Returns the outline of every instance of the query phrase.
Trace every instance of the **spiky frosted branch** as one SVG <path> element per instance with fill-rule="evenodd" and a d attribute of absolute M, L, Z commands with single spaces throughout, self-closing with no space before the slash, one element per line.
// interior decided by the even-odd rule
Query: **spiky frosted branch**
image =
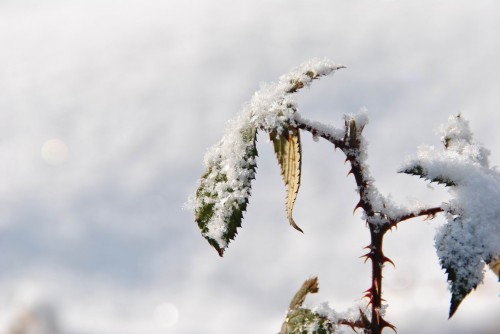
<path fill-rule="evenodd" d="M 257 130 L 269 132 L 287 191 L 287 215 L 291 225 L 300 230 L 292 218 L 292 210 L 300 184 L 302 154 L 299 130 L 310 132 L 314 138 L 324 138 L 344 153 L 356 183 L 359 201 L 354 210 L 361 208 L 370 233 L 371 240 L 364 258 L 372 263 L 371 286 L 364 292 L 368 304 L 352 318 L 341 317 L 325 304 L 316 308 L 301 308 L 306 294 L 317 292 L 317 281 L 309 281 L 292 302 L 282 333 L 335 333 L 339 325 L 347 325 L 372 334 L 380 334 L 385 327 L 396 328 L 384 319 L 385 306 L 382 302 L 383 280 L 382 271 L 385 263 L 395 264 L 383 253 L 383 241 L 385 233 L 401 222 L 416 217 L 433 218 L 437 213 L 444 212 L 448 222 L 436 234 L 436 249 L 442 266 L 447 272 L 452 294 L 450 314 L 451 317 L 467 294 L 482 282 L 485 262 L 500 276 L 500 173 L 488 165 L 488 151 L 473 141 L 468 124 L 461 116 L 450 118 L 448 124 L 442 128 L 442 141 L 446 150 L 438 151 L 432 147 L 421 147 L 416 158 L 405 163 L 400 172 L 419 176 L 432 182 L 437 182 L 448 187 L 453 199 L 438 206 L 419 205 L 412 208 L 395 204 L 390 198 L 380 194 L 370 173 L 367 161 L 367 142 L 362 133 L 368 122 L 366 111 L 344 116 L 344 126 L 340 128 L 309 120 L 300 115 L 293 94 L 316 79 L 343 67 L 326 60 L 311 60 L 294 69 L 276 83 L 263 85 L 236 119 L 229 123 L 225 135 L 219 143 L 207 152 L 205 159 L 206 172 L 202 177 L 193 204 L 197 222 L 203 235 L 221 256 L 229 243 L 235 236 L 239 227 L 251 192 L 251 183 L 255 175 L 257 151 L 256 146 Z"/>

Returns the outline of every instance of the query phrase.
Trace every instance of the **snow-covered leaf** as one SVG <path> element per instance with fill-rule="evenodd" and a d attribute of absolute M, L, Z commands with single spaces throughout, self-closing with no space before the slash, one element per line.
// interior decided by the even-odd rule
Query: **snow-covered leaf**
<path fill-rule="evenodd" d="M 195 219 L 203 235 L 222 257 L 224 250 L 237 233 L 237 228 L 241 227 L 241 221 L 251 193 L 251 182 L 255 176 L 257 150 L 256 149 L 256 128 L 247 128 L 240 132 L 241 142 L 244 146 L 243 155 L 237 156 L 221 157 L 207 163 L 207 171 L 202 177 L 196 195 L 198 204 L 195 208 Z M 223 145 L 224 140 L 219 144 Z M 241 151 L 236 149 L 236 153 Z"/>
<path fill-rule="evenodd" d="M 303 304 L 307 295 L 311 293 L 317 293 L 319 289 L 317 276 L 306 280 L 294 296 L 290 304 L 286 319 L 281 328 L 280 334 L 333 334 L 337 332 L 337 325 L 325 315 L 321 315 L 309 309 L 301 307 Z"/>
<path fill-rule="evenodd" d="M 229 122 L 225 135 L 220 142 L 209 150 L 205 156 L 205 162 L 206 172 L 202 177 L 194 200 L 189 203 L 195 212 L 195 219 L 203 235 L 221 256 L 230 241 L 234 239 L 246 208 L 251 191 L 251 182 L 254 178 L 256 166 L 255 160 L 257 155 L 256 145 L 256 136 L 257 130 L 263 130 L 269 133 L 275 132 L 280 134 L 289 129 L 297 110 L 297 105 L 292 95 L 300 89 L 309 86 L 312 81 L 322 76 L 327 75 L 344 66 L 337 65 L 326 59 L 312 59 L 293 69 L 287 74 L 281 77 L 278 83 L 265 84 L 257 91 L 238 116 Z M 288 155 L 293 156 L 288 164 L 294 171 L 287 180 L 291 180 L 290 185 L 290 194 L 287 205 L 291 222 L 291 212 L 300 180 L 300 146 L 298 134 L 298 130 L 292 130 L 291 142 Z"/>
<path fill-rule="evenodd" d="M 446 177 L 441 175 L 436 175 L 431 177 L 426 169 L 421 165 L 417 162 L 414 162 L 414 164 L 406 166 L 398 172 L 418 176 L 422 178 L 431 182 L 435 182 L 447 186 L 454 186 L 456 185 L 453 181 Z"/>
<path fill-rule="evenodd" d="M 472 229 L 474 225 L 465 223 L 459 218 L 455 218 L 454 221 L 447 224 L 442 227 L 436 236 L 435 244 L 442 268 L 446 271 L 448 280 L 450 284 L 450 290 L 452 294 L 449 315 L 450 319 L 452 317 L 465 297 L 482 282 L 484 263 L 482 260 L 482 247 L 476 242 L 473 232 L 466 229 Z"/>
<path fill-rule="evenodd" d="M 337 326 L 325 317 L 317 314 L 308 309 L 303 308 L 299 308 L 289 313 L 285 322 L 282 327 L 280 334 L 332 334 L 337 333 Z"/>
<path fill-rule="evenodd" d="M 301 232 L 303 231 L 295 222 L 292 215 L 294 205 L 300 185 L 301 173 L 301 148 L 300 133 L 298 129 L 293 127 L 290 127 L 282 133 L 277 133 L 277 131 L 273 131 L 270 135 L 281 171 L 286 188 L 287 194 L 286 204 L 287 216 L 290 223 L 294 228 Z"/>
<path fill-rule="evenodd" d="M 441 128 L 444 150 L 437 150 L 433 147 L 429 146 L 420 147 L 417 158 L 410 161 L 402 168 L 402 172 L 417 175 L 428 180 L 446 184 L 452 197 L 450 201 L 441 205 L 449 222 L 441 227 L 436 235 L 435 244 L 440 263 L 446 272 L 452 294 L 450 312 L 450 317 L 454 314 L 465 297 L 483 281 L 485 263 L 493 263 L 493 271 L 496 267 L 493 261 L 500 252 L 500 174 L 497 169 L 489 167 L 488 157 L 489 151 L 474 141 L 468 122 L 460 115 L 449 118 L 448 123 Z"/>

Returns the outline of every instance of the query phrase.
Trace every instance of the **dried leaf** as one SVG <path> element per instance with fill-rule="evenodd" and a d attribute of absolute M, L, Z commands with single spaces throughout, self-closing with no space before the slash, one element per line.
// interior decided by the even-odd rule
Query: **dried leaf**
<path fill-rule="evenodd" d="M 292 215 L 294 205 L 300 185 L 301 173 L 301 150 L 300 133 L 298 129 L 293 127 L 291 127 L 282 133 L 278 133 L 274 131 L 270 133 L 270 137 L 273 143 L 275 152 L 281 169 L 281 173 L 287 190 L 286 207 L 288 220 L 293 227 L 302 233 L 302 230 L 295 222 Z"/>
<path fill-rule="evenodd" d="M 307 280 L 302 284 L 301 288 L 297 291 L 292 300 L 290 303 L 289 309 L 296 309 L 303 305 L 304 302 L 307 295 L 307 294 L 312 293 L 316 293 L 319 291 L 318 282 L 318 277 L 314 277 Z"/>

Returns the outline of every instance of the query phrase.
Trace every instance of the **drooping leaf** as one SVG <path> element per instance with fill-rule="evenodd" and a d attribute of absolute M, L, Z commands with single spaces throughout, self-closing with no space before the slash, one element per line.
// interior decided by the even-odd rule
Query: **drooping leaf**
<path fill-rule="evenodd" d="M 464 222 L 458 217 L 441 227 L 436 237 L 436 249 L 442 268 L 446 271 L 451 293 L 451 299 L 449 317 L 452 317 L 465 297 L 482 282 L 483 276 L 484 261 L 482 260 L 480 246 L 474 241 L 474 237 L 467 228 L 471 225 Z"/>
<path fill-rule="evenodd" d="M 302 230 L 295 222 L 292 215 L 294 205 L 300 185 L 301 173 L 301 148 L 300 133 L 298 129 L 293 127 L 290 127 L 282 133 L 278 133 L 274 131 L 270 133 L 277 159 L 281 169 L 281 173 L 285 184 L 287 193 L 286 202 L 287 217 L 291 225 L 300 232 L 304 232 Z"/>
<path fill-rule="evenodd" d="M 430 177 L 428 172 L 422 165 L 418 163 L 415 163 L 410 166 L 408 166 L 398 172 L 403 173 L 405 173 L 411 175 L 415 175 L 427 180 L 431 182 L 435 182 L 449 187 L 452 186 L 456 186 L 456 183 L 451 180 L 448 178 L 442 175 L 438 175 L 436 176 Z"/>
<path fill-rule="evenodd" d="M 225 135 L 218 145 L 211 148 L 205 156 L 206 171 L 203 175 L 194 200 L 189 203 L 194 209 L 196 221 L 203 235 L 221 256 L 228 244 L 235 236 L 250 196 L 251 182 L 255 173 L 255 158 L 257 154 L 255 143 L 257 129 L 270 133 L 274 131 L 282 131 L 289 126 L 297 109 L 297 104 L 291 95 L 301 89 L 309 86 L 312 81 L 345 67 L 324 59 L 312 59 L 293 69 L 276 83 L 263 85 L 261 89 L 256 92 L 238 116 L 229 122 Z M 294 169 L 299 171 L 294 179 L 295 184 L 290 183 L 290 194 L 287 199 L 287 211 L 292 225 L 298 228 L 291 217 L 291 212 L 300 180 L 300 141 L 297 128 L 295 130 L 296 134 L 292 136 L 293 161 L 299 161 L 299 167 L 292 165 Z"/>
<path fill-rule="evenodd" d="M 448 276 L 448 280 L 451 285 L 450 289 L 452 294 L 450 302 L 449 317 L 450 318 L 454 315 L 460 305 L 465 298 L 471 291 L 477 287 L 476 285 L 470 286 L 468 280 L 461 277 L 457 274 L 457 268 L 453 266 L 448 266 L 442 263 L 442 266 L 445 270 Z"/>
<path fill-rule="evenodd" d="M 440 183 L 450 187 L 449 191 L 453 198 L 442 206 L 448 222 L 438 230 L 435 240 L 435 245 L 440 264 L 446 272 L 451 294 L 450 317 L 454 315 L 461 303 L 469 293 L 483 282 L 485 263 L 498 274 L 500 270 L 500 263 L 497 263 L 500 243 L 499 233 L 500 201 L 500 173 L 495 169 L 489 167 L 489 150 L 473 140 L 473 135 L 466 120 L 459 115 L 455 117 L 450 117 L 447 124 L 441 127 L 442 140 L 445 150 L 437 150 L 432 146 L 420 146 L 416 159 L 405 164 L 400 172 L 419 176 L 431 181 Z"/>
<path fill-rule="evenodd" d="M 257 151 L 256 146 L 256 129 L 251 127 L 240 131 L 241 144 L 244 148 L 240 156 L 234 156 L 233 151 L 225 152 L 208 163 L 207 170 L 202 177 L 196 195 L 195 219 L 203 235 L 221 256 L 230 241 L 234 239 L 237 233 L 237 228 L 241 227 L 241 221 L 243 217 L 243 213 L 246 209 L 251 191 L 251 182 L 255 177 Z M 223 141 L 218 145 L 224 145 Z M 236 149 L 236 153 L 241 152 Z"/>

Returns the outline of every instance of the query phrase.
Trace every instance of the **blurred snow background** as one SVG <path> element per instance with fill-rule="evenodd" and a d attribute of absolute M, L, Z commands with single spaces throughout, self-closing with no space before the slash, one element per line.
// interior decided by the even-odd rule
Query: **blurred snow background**
<path fill-rule="evenodd" d="M 462 113 L 470 122 L 476 138 L 492 150 L 491 165 L 499 165 L 500 81 L 500 4 L 494 1 L 393 1 L 371 0 L 332 1 L 126 0 L 73 0 L 17 1 L 1 0 L 0 11 L 0 334 L 277 333 L 290 299 L 305 278 L 319 274 L 320 293 L 308 302 L 328 301 L 342 312 L 369 287 L 369 266 L 358 259 L 369 239 L 359 213 L 351 214 L 357 200 L 342 155 L 325 142 L 315 143 L 308 135 L 303 136 L 303 184 L 296 204 L 295 219 L 305 232 L 303 236 L 288 226 L 283 203 L 285 194 L 271 148 L 264 135 L 259 138 L 258 174 L 243 228 L 221 260 L 200 235 L 191 212 L 182 210 L 183 204 L 196 187 L 205 150 L 220 139 L 227 120 L 235 115 L 263 81 L 272 81 L 306 59 L 326 56 L 349 67 L 321 80 L 298 97 L 304 117 L 341 124 L 342 114 L 367 107 L 371 121 L 364 132 L 370 143 L 369 161 L 381 191 L 402 202 L 422 201 L 434 205 L 446 200 L 447 192 L 436 185 L 433 191 L 418 179 L 394 173 L 419 144 L 440 144 L 434 130 L 452 114 Z M 386 238 L 387 254 L 398 268 L 387 267 L 385 291 L 389 306 L 387 319 L 397 325 L 400 333 L 495 333 L 500 325 L 498 287 L 495 277 L 488 272 L 484 284 L 465 300 L 454 318 L 448 321 L 449 293 L 433 247 L 433 232 L 443 219 L 407 221 Z"/>

